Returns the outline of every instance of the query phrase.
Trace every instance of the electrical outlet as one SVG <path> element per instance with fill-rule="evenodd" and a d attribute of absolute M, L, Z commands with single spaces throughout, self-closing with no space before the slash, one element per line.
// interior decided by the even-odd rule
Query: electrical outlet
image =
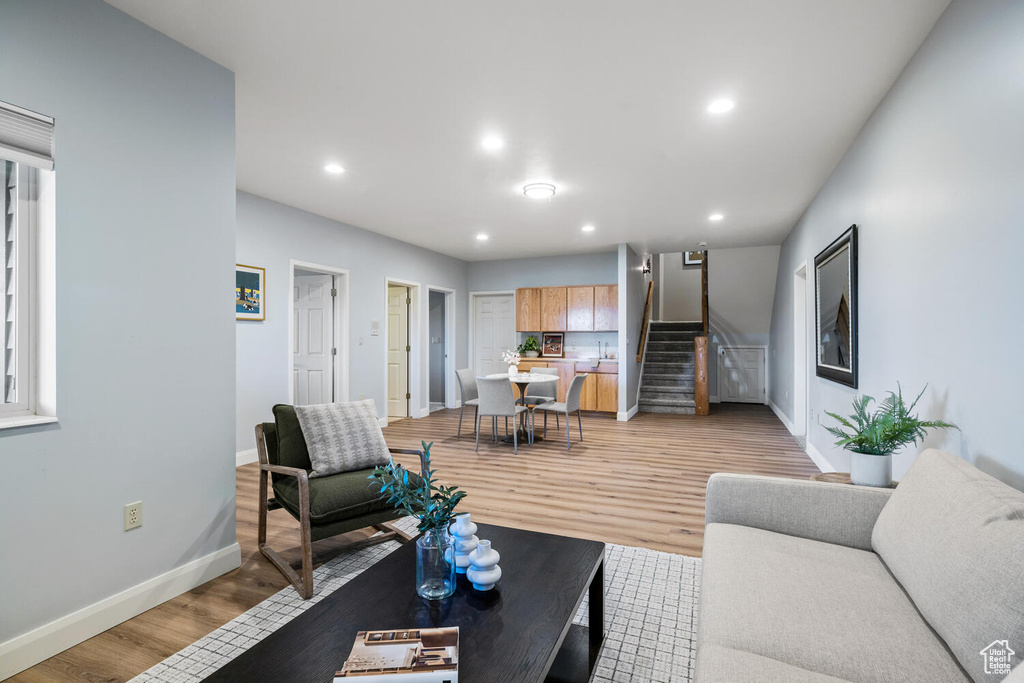
<path fill-rule="evenodd" d="M 124 506 L 124 529 L 125 531 L 142 526 L 142 502 L 138 501 Z"/>

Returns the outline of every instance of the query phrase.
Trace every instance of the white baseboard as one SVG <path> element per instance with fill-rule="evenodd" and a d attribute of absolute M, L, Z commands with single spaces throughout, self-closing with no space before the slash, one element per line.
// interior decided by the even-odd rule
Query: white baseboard
<path fill-rule="evenodd" d="M 425 408 L 421 408 L 419 416 L 421 418 L 427 417 L 430 415 L 430 411 L 429 407 Z"/>
<path fill-rule="evenodd" d="M 625 412 L 617 412 L 616 417 L 617 421 L 628 421 L 637 414 L 638 410 L 638 403 L 632 407 L 632 408 Z"/>
<path fill-rule="evenodd" d="M 188 563 L 0 644 L 0 680 L 5 679 L 86 640 L 143 612 L 240 566 L 241 562 L 240 545 L 234 544 Z"/>
<path fill-rule="evenodd" d="M 806 448 L 805 450 L 807 454 L 819 469 L 821 472 L 833 472 L 837 470 L 814 445 L 813 445 L 808 438 Z"/>
<path fill-rule="evenodd" d="M 386 428 L 388 425 L 388 417 L 386 416 L 378 418 L 380 424 L 382 428 Z"/>
<path fill-rule="evenodd" d="M 249 449 L 251 450 L 241 451 L 236 453 L 236 467 L 259 461 L 258 460 L 258 453 L 257 449 Z"/>
<path fill-rule="evenodd" d="M 795 426 L 782 410 L 774 402 L 769 399 L 768 404 L 771 409 L 784 425 L 791 434 L 795 435 Z"/>
<path fill-rule="evenodd" d="M 832 472 L 836 469 L 815 446 L 810 442 L 809 435 L 804 435 L 806 443 L 805 452 L 819 469 L 821 472 Z M 775 414 L 791 434 L 795 435 L 795 426 L 785 414 L 774 402 L 769 399 L 768 404 Z"/>

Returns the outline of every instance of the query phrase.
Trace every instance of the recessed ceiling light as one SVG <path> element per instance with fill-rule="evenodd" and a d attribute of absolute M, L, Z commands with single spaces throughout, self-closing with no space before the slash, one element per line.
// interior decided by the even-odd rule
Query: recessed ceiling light
<path fill-rule="evenodd" d="M 537 199 L 549 198 L 554 196 L 556 188 L 553 184 L 545 183 L 532 183 L 523 187 L 523 192 L 525 196 Z"/>
<path fill-rule="evenodd" d="M 585 225 L 580 229 L 584 232 L 593 232 L 596 228 L 592 225 Z"/>
<path fill-rule="evenodd" d="M 727 98 L 715 99 L 708 105 L 707 110 L 709 113 L 716 114 L 722 114 L 731 111 L 735 106 L 735 101 Z"/>
<path fill-rule="evenodd" d="M 718 213 L 714 213 L 708 216 L 708 220 L 712 222 L 718 222 L 724 219 L 723 214 Z"/>
<path fill-rule="evenodd" d="M 505 143 L 503 139 L 494 135 L 490 135 L 482 138 L 481 144 L 485 149 L 492 150 L 497 150 L 503 148 Z"/>
<path fill-rule="evenodd" d="M 476 235 L 476 239 L 479 241 L 487 241 L 490 237 L 486 234 L 482 233 Z"/>
<path fill-rule="evenodd" d="M 324 171 L 333 174 L 340 174 L 345 172 L 345 169 L 341 165 L 334 163 L 329 163 L 324 166 Z"/>

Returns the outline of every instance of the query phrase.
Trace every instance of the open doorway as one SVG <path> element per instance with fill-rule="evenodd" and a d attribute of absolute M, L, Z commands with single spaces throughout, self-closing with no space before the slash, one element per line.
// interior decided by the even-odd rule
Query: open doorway
<path fill-rule="evenodd" d="M 793 316 L 794 379 L 793 386 L 794 390 L 793 415 L 794 435 L 802 447 L 806 448 L 808 425 L 807 415 L 808 389 L 808 300 L 807 262 L 805 261 L 795 270 L 793 278 Z"/>
<path fill-rule="evenodd" d="M 289 391 L 292 404 L 303 405 L 329 403 L 348 400 L 347 373 L 347 271 L 292 260 L 290 277 L 292 294 L 289 307 L 290 332 L 289 347 Z"/>
<path fill-rule="evenodd" d="M 428 286 L 428 374 L 429 412 L 455 406 L 452 400 L 452 378 L 454 371 L 454 325 L 453 302 L 454 290 Z"/>

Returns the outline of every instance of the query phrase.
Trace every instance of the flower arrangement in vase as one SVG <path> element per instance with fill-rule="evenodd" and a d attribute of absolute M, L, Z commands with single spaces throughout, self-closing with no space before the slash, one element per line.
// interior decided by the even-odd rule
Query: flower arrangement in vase
<path fill-rule="evenodd" d="M 509 364 L 509 374 L 513 375 L 518 373 L 518 366 L 521 361 L 521 357 L 518 351 L 515 351 L 507 349 L 502 354 L 502 360 Z"/>
<path fill-rule="evenodd" d="M 827 415 L 839 422 L 840 426 L 825 426 L 826 430 L 838 439 L 835 444 L 851 452 L 851 480 L 853 484 L 881 487 L 892 486 L 891 458 L 893 453 L 908 444 L 915 444 L 926 436 L 926 429 L 943 428 L 959 429 L 956 425 L 939 420 L 923 421 L 911 414 L 928 385 L 926 385 L 910 405 L 906 405 L 898 382 L 898 392 L 890 392 L 874 413 L 868 413 L 868 406 L 875 399 L 864 394 L 853 401 L 854 412 L 848 419 L 826 410 Z"/>
<path fill-rule="evenodd" d="M 455 507 L 467 495 L 456 486 L 451 487 L 437 484 L 434 478 L 435 470 L 431 468 L 430 450 L 434 443 L 421 442 L 424 451 L 422 476 L 412 473 L 392 459 L 387 465 L 376 467 L 369 478 L 379 484 L 381 497 L 404 514 L 419 519 L 418 530 L 424 533 L 416 540 L 417 572 L 417 593 L 425 598 L 435 600 L 450 596 L 455 590 L 456 578 L 455 541 L 449 531 Z"/>

